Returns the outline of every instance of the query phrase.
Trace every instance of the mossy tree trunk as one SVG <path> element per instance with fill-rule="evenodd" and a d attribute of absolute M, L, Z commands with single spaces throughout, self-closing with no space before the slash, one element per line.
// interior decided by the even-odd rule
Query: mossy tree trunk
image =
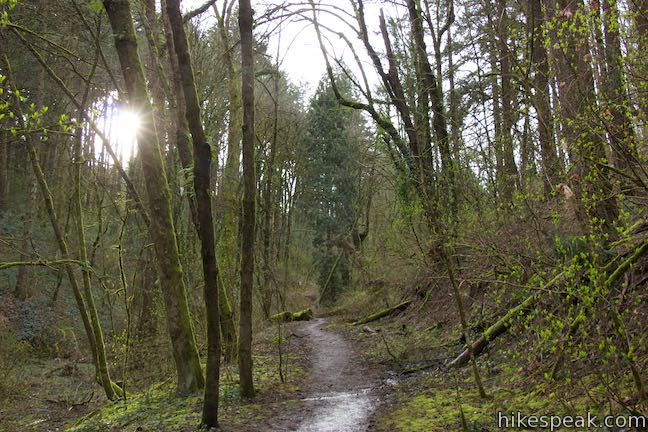
<path fill-rule="evenodd" d="M 73 260 L 69 250 L 65 235 L 55 209 L 53 197 L 40 163 L 36 148 L 33 142 L 33 137 L 27 136 L 25 140 L 29 159 L 33 173 L 41 193 L 59 251 L 62 259 L 68 261 L 65 268 L 84 327 L 91 350 L 97 378 L 102 385 L 108 399 L 113 400 L 118 397 L 119 388 L 113 385 L 109 375 L 103 338 L 98 342 L 97 334 L 101 334 L 101 328 L 97 319 L 95 323 L 94 320 L 89 313 L 75 274 L 74 269 L 71 263 Z M 21 108 L 23 102 L 16 91 L 14 95 L 16 109 L 18 113 L 19 123 L 22 129 L 26 129 L 25 116 Z M 88 272 L 87 254 L 80 256 L 84 274 Z M 85 292 L 93 306 L 91 292 Z M 75 194 L 75 204 L 79 204 L 78 194 Z M 79 135 L 76 147 L 80 147 L 81 143 Z M 96 318 L 96 308 L 94 308 L 94 318 Z M 6 69 L 11 70 L 8 64 Z M 79 240 L 84 240 L 83 235 Z"/>
<path fill-rule="evenodd" d="M 4 212 L 7 207 L 7 200 L 9 193 L 8 183 L 9 177 L 8 178 L 9 164 L 8 165 L 9 157 L 9 147 L 8 140 L 2 135 L 6 134 L 3 131 L 0 135 L 0 212 Z"/>
<path fill-rule="evenodd" d="M 108 399 L 114 400 L 117 396 L 112 386 L 108 372 L 108 367 L 106 362 L 105 349 L 102 355 L 98 355 L 98 346 L 94 329 L 79 285 L 72 264 L 65 264 L 65 268 L 84 327 L 91 350 L 96 370 L 96 374 L 100 380 Z M 28 149 L 30 161 L 40 190 L 43 197 L 46 209 L 62 259 L 67 260 L 71 259 L 68 246 L 60 222 L 56 213 L 51 192 L 41 167 L 35 147 L 29 138 L 26 141 Z"/>
<path fill-rule="evenodd" d="M 188 169 L 193 165 L 193 153 L 191 147 L 189 127 L 186 115 L 187 110 L 185 97 L 183 92 L 180 65 L 176 51 L 171 28 L 167 12 L 165 16 L 164 24 L 171 72 L 173 79 L 173 88 L 175 93 L 174 104 L 172 104 L 176 124 L 175 133 L 175 142 L 182 168 L 186 170 L 186 180 L 190 182 L 191 176 Z M 219 316 L 222 339 L 221 344 L 226 362 L 235 357 L 236 347 L 236 331 L 231 303 L 224 283 L 221 269 L 218 271 L 218 292 Z M 196 198 L 193 194 L 186 194 L 189 205 L 191 220 L 197 232 L 199 231 L 198 220 L 199 219 Z M 166 12 L 167 5 L 166 0 L 161 0 L 162 8 Z"/>
<path fill-rule="evenodd" d="M 150 213 L 156 216 L 151 218 L 151 237 L 154 242 L 162 291 L 166 310 L 168 331 L 170 335 L 178 378 L 177 389 L 180 394 L 192 393 L 203 387 L 204 382 L 191 319 L 170 205 L 170 193 L 162 155 L 156 133 L 152 109 L 137 48 L 137 41 L 128 0 L 104 0 L 103 4 L 108 14 L 115 40 L 115 44 L 126 86 L 130 107 L 140 115 L 141 126 L 137 134 L 138 145 Z"/>
<path fill-rule="evenodd" d="M 627 93 L 622 60 L 621 41 L 619 19 L 619 12 L 616 0 L 604 0 L 602 4 L 605 45 L 605 57 L 607 69 L 607 75 L 602 87 L 603 109 L 609 112 L 611 119 L 605 122 L 613 157 L 613 162 L 617 168 L 631 172 L 638 177 L 642 176 L 637 168 L 638 154 L 635 147 L 635 135 L 631 118 L 629 97 Z"/>
<path fill-rule="evenodd" d="M 108 398 L 112 400 L 122 395 L 122 390 L 111 381 L 108 365 L 103 330 L 100 322 L 92 291 L 91 277 L 88 258 L 85 233 L 81 186 L 81 168 L 84 162 L 82 153 L 83 139 L 83 130 L 78 128 L 74 151 L 74 215 L 76 220 L 79 255 L 80 261 L 87 264 L 81 267 L 82 283 L 88 314 L 92 327 L 96 349 L 98 372 L 102 384 Z"/>
<path fill-rule="evenodd" d="M 219 289 L 218 285 L 219 278 L 215 252 L 215 242 L 210 189 L 211 148 L 207 141 L 202 124 L 200 105 L 197 94 L 187 40 L 182 21 L 179 0 L 167 0 L 166 7 L 179 67 L 182 91 L 186 105 L 185 113 L 193 144 L 193 175 L 197 217 L 196 226 L 201 244 L 201 253 L 204 282 L 204 296 L 207 320 L 207 354 L 206 381 L 203 406 L 202 423 L 209 428 L 218 427 L 218 415 L 220 364 Z"/>
<path fill-rule="evenodd" d="M 553 117 L 551 111 L 549 83 L 550 72 L 546 49 L 544 45 L 546 39 L 543 34 L 543 28 L 544 16 L 542 12 L 541 0 L 531 0 L 529 4 L 529 15 L 528 22 L 530 28 L 532 45 L 531 63 L 534 73 L 532 84 L 534 91 L 532 102 L 537 115 L 540 150 L 544 177 L 545 195 L 549 197 L 558 181 L 560 173 L 560 167 L 555 148 Z"/>
<path fill-rule="evenodd" d="M 606 143 L 603 138 L 605 132 L 589 121 L 592 111 L 597 109 L 594 78 L 590 60 L 590 45 L 584 29 L 588 28 L 586 7 L 581 0 L 561 0 L 554 4 L 548 1 L 548 14 L 555 22 L 555 30 L 553 34 L 557 67 L 557 77 L 559 93 L 560 118 L 565 145 L 567 145 L 570 158 L 575 166 L 571 177 L 574 191 L 579 201 L 578 217 L 585 232 L 596 228 L 600 223 L 602 231 L 612 238 L 615 234 L 613 224 L 618 214 L 616 200 L 609 177 L 600 171 L 596 163 L 606 159 Z"/>
<path fill-rule="evenodd" d="M 217 249 L 217 253 L 221 266 L 220 313 L 224 360 L 228 362 L 234 360 L 237 355 L 237 346 L 236 329 L 232 307 L 229 301 L 236 279 L 237 260 L 239 256 L 236 239 L 238 230 L 237 218 L 240 212 L 239 176 L 241 148 L 241 95 L 238 87 L 240 80 L 235 71 L 233 53 L 236 43 L 231 41 L 230 34 L 230 19 L 235 1 L 231 0 L 223 2 L 222 13 L 214 6 L 216 16 L 223 61 L 227 72 L 228 84 L 228 106 L 229 120 L 227 124 L 227 155 L 220 182 L 216 212 L 217 219 L 220 220 Z"/>

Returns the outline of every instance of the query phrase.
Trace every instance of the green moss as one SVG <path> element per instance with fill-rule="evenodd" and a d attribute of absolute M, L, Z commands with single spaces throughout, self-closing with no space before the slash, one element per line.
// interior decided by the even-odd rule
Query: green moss
<path fill-rule="evenodd" d="M 462 382 L 459 399 L 455 388 L 447 386 L 453 381 L 447 376 L 440 375 L 419 383 L 419 387 L 425 387 L 426 391 L 417 391 L 411 394 L 402 393 L 394 409 L 381 415 L 378 419 L 379 430 L 418 432 L 457 430 L 461 430 L 461 409 L 465 417 L 469 431 L 493 430 L 497 428 L 498 413 L 505 415 L 516 412 L 535 415 L 562 415 L 578 413 L 597 412 L 586 400 L 577 399 L 570 401 L 569 406 L 565 406 L 562 401 L 546 392 L 541 385 L 531 388 L 525 386 L 521 383 L 503 382 L 496 386 L 492 385 L 488 390 L 489 399 L 481 399 L 469 381 Z"/>
<path fill-rule="evenodd" d="M 85 432 L 121 430 L 126 431 L 135 430 L 139 427 L 149 430 L 158 430 L 163 431 L 180 430 L 192 425 L 198 425 L 200 418 L 200 411 L 201 397 L 198 395 L 185 398 L 179 398 L 175 396 L 175 387 L 171 382 L 155 386 L 147 391 L 130 396 L 128 400 L 109 404 L 85 417 L 75 425 L 70 425 L 67 430 L 71 432 Z"/>
<path fill-rule="evenodd" d="M 128 394 L 128 400 L 109 403 L 78 421 L 67 425 L 66 432 L 98 432 L 121 431 L 128 432 L 140 430 L 165 432 L 196 431 L 201 419 L 202 391 L 186 398 L 176 397 L 175 383 L 172 380 L 152 386 L 146 391 Z M 284 359 L 290 366 L 288 383 L 281 385 L 278 374 L 276 354 L 268 352 L 254 356 L 254 381 L 260 395 L 267 393 L 288 395 L 299 390 L 298 382 L 305 374 L 305 369 L 299 365 L 294 353 L 284 353 Z M 267 411 L 270 407 L 254 402 L 241 401 L 236 370 L 228 370 L 224 368 L 221 372 L 222 379 L 220 389 L 221 418 L 227 422 L 235 425 L 242 422 L 259 422 L 269 416 Z"/>

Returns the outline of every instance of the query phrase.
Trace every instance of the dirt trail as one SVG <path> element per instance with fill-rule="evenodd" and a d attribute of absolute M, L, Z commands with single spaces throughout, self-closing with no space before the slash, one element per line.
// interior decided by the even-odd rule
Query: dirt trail
<path fill-rule="evenodd" d="M 378 397 L 372 393 L 372 389 L 378 382 L 376 374 L 365 366 L 349 342 L 341 335 L 325 328 L 326 319 L 317 319 L 300 326 L 296 331 L 305 336 L 312 348 L 311 361 L 311 374 L 309 383 L 305 388 L 307 396 L 302 400 L 305 405 L 301 416 L 295 418 L 295 425 L 289 429 L 300 432 L 365 432 L 369 426 L 369 419 L 378 401 Z"/>

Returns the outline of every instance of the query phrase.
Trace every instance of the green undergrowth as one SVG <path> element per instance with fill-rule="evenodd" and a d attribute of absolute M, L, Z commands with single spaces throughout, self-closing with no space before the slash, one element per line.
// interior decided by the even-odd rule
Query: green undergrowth
<path fill-rule="evenodd" d="M 149 390 L 130 396 L 127 400 L 108 404 L 102 408 L 89 414 L 67 430 L 71 432 L 117 431 L 166 430 L 172 431 L 193 430 L 200 420 L 200 410 L 201 396 L 197 395 L 184 398 L 174 396 L 174 386 L 171 382 L 152 386 Z"/>
<path fill-rule="evenodd" d="M 175 393 L 175 382 L 170 379 L 150 386 L 147 390 L 127 395 L 127 399 L 105 405 L 82 418 L 69 423 L 65 430 L 69 432 L 106 432 L 110 431 L 139 432 L 153 431 L 158 432 L 184 432 L 197 430 L 201 419 L 202 399 L 202 392 L 186 397 L 178 397 Z M 267 351 L 256 353 L 254 360 L 254 377 L 257 394 L 254 400 L 248 401 L 240 399 L 238 383 L 238 373 L 234 365 L 223 365 L 221 371 L 220 402 L 220 415 L 221 423 L 234 430 L 255 430 L 254 424 L 262 421 L 294 403 L 292 395 L 298 392 L 306 372 L 303 359 L 294 347 L 283 354 L 285 384 L 280 381 L 278 366 L 278 358 L 275 352 L 277 341 L 273 340 Z"/>
<path fill-rule="evenodd" d="M 485 384 L 489 398 L 481 399 L 467 371 L 462 371 L 462 377 L 458 378 L 452 373 L 442 371 L 394 388 L 395 399 L 387 409 L 381 411 L 376 420 L 377 431 L 435 432 L 463 430 L 461 419 L 463 413 L 468 431 L 473 432 L 515 429 L 505 427 L 504 417 L 510 418 L 518 414 L 530 416 L 586 416 L 588 412 L 600 418 L 607 415 L 625 416 L 629 414 L 619 407 L 615 411 L 610 411 L 610 404 L 604 398 L 605 388 L 593 386 L 586 393 L 565 397 L 560 390 L 541 384 L 533 385 L 513 379 L 513 375 L 488 379 Z M 580 430 L 592 429 L 556 428 L 555 431 Z M 503 420 L 497 424 L 501 415 Z"/>
<path fill-rule="evenodd" d="M 489 397 L 483 400 L 477 391 L 470 366 L 455 370 L 445 370 L 444 365 L 464 349 L 459 326 L 449 318 L 449 313 L 422 313 L 415 303 L 403 313 L 362 325 L 339 324 L 355 342 L 362 355 L 373 363 L 387 365 L 398 384 L 389 387 L 384 391 L 383 403 L 374 415 L 374 430 L 382 432 L 390 431 L 417 432 L 453 431 L 488 432 L 498 430 L 515 430 L 511 428 L 498 428 L 498 413 L 509 418 L 516 412 L 526 415 L 582 416 L 590 413 L 601 418 L 606 415 L 625 416 L 629 414 L 622 401 L 632 399 L 634 387 L 630 374 L 610 376 L 593 367 L 569 370 L 569 374 L 555 382 L 542 377 L 551 364 L 538 355 L 524 351 L 525 338 L 513 332 L 494 341 L 478 360 L 480 374 Z M 477 337 L 480 322 L 469 322 L 471 338 Z M 464 430 L 461 422 L 462 412 L 467 426 Z M 574 428 L 553 430 L 591 430 Z M 365 311 L 370 314 L 374 304 Z"/>

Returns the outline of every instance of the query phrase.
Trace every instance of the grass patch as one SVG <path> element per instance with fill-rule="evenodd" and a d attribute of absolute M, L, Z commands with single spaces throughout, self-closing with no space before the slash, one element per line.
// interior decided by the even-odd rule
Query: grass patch
<path fill-rule="evenodd" d="M 185 432 L 198 430 L 201 418 L 202 404 L 202 392 L 186 397 L 177 397 L 175 393 L 175 381 L 170 379 L 164 382 L 156 384 L 143 391 L 129 394 L 127 401 L 108 402 L 102 407 L 79 420 L 68 423 L 65 430 L 69 432 L 107 432 L 111 431 L 140 432 L 152 431 L 161 432 Z M 281 383 L 278 371 L 278 358 L 275 351 L 276 347 L 268 347 L 266 343 L 262 352 L 262 344 L 254 358 L 254 381 L 258 394 L 253 401 L 241 401 L 238 383 L 238 373 L 234 365 L 223 365 L 221 371 L 220 402 L 219 418 L 228 429 L 236 430 L 249 428 L 282 411 L 283 407 L 290 405 L 289 396 L 299 390 L 306 373 L 303 361 L 295 348 L 287 346 L 283 361 L 289 365 L 286 383 Z"/>

